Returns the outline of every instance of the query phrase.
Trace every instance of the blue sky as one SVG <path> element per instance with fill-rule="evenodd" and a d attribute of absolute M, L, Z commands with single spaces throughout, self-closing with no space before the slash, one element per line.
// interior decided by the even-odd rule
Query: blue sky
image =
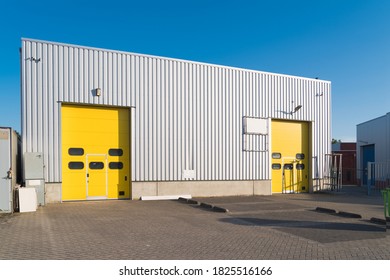
<path fill-rule="evenodd" d="M 0 3 L 1 48 L 0 59 L 0 126 L 10 126 L 20 132 L 20 82 L 19 49 L 22 37 L 170 57 L 278 73 L 330 80 L 332 84 L 332 137 L 344 141 L 354 141 L 356 137 L 356 124 L 384 115 L 390 110 L 390 1 L 367 0 L 273 1 L 228 0 L 220 1 L 203 0 L 171 1 L 128 0 L 94 1 L 75 0 L 59 1 L 17 1 L 5 0 Z"/>

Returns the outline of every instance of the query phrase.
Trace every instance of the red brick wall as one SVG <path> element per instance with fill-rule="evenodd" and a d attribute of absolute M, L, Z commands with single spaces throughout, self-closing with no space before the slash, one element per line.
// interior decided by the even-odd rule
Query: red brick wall
<path fill-rule="evenodd" d="M 356 143 L 340 143 L 340 150 L 336 151 L 333 151 L 334 153 L 338 153 L 342 154 L 342 167 L 343 175 L 342 173 L 343 178 L 342 183 L 344 185 L 353 185 L 357 184 L 357 181 L 356 176 L 357 178 L 356 169 Z"/>

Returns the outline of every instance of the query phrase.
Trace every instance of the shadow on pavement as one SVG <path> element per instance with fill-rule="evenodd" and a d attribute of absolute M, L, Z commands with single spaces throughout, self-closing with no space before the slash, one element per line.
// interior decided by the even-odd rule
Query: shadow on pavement
<path fill-rule="evenodd" d="M 384 228 L 377 225 L 372 225 L 361 221 L 359 222 L 346 222 L 324 221 L 302 221 L 298 220 L 276 219 L 252 218 L 235 216 L 237 217 L 222 218 L 220 221 L 233 224 L 262 227 L 266 227 L 289 234 L 291 234 L 318 242 L 325 243 L 371 239 L 386 238 L 386 233 Z"/>

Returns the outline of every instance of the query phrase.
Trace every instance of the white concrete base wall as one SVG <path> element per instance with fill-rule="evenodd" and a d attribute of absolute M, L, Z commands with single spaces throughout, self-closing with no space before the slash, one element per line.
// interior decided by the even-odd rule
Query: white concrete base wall
<path fill-rule="evenodd" d="M 179 195 L 190 195 L 196 197 L 234 196 L 243 195 L 247 196 L 256 195 L 271 195 L 272 193 L 271 180 L 264 180 L 262 181 L 184 181 L 162 182 L 132 182 L 132 199 L 138 199 L 142 196 L 156 196 Z M 45 183 L 45 203 L 57 203 L 61 202 L 61 183 Z"/>
<path fill-rule="evenodd" d="M 57 203 L 61 202 L 61 188 L 62 184 L 60 183 L 45 183 L 45 204 L 50 203 Z"/>
<path fill-rule="evenodd" d="M 264 181 L 266 180 L 261 180 L 263 181 L 253 181 L 253 195 L 272 195 L 272 184 L 270 180 Z"/>
<path fill-rule="evenodd" d="M 227 196 L 248 195 L 246 196 L 255 195 L 271 195 L 271 181 L 177 181 L 173 182 L 132 182 L 132 199 L 138 199 L 142 196 L 158 196 L 173 195 L 188 194 L 194 197 L 204 197 Z"/>

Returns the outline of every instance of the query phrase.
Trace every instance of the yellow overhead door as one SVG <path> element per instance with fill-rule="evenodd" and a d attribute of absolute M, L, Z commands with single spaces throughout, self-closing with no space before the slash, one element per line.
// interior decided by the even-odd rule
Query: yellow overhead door
<path fill-rule="evenodd" d="M 97 107 L 70 105 L 62 105 L 62 200 L 113 199 L 130 198 L 131 179 L 130 172 L 130 124 L 129 109 L 125 108 Z"/>
<path fill-rule="evenodd" d="M 272 192 L 277 193 L 308 192 L 309 190 L 309 135 L 309 125 L 305 122 L 297 122 L 281 120 L 272 120 L 272 152 L 271 156 L 272 180 Z"/>

